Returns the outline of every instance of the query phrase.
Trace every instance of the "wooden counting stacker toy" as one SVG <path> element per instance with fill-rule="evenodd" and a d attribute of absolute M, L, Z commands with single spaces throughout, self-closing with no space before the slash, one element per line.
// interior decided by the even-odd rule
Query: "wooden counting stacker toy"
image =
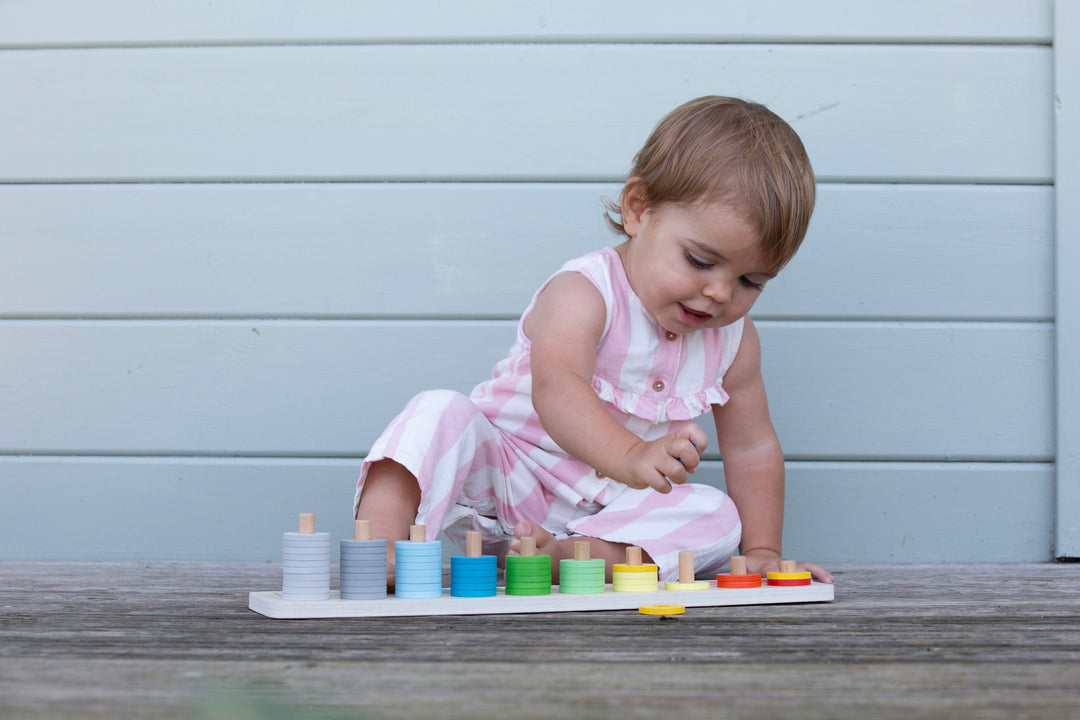
<path fill-rule="evenodd" d="M 375 551 L 373 558 L 364 544 L 385 542 L 370 540 L 366 527 L 358 526 L 350 544 L 366 564 L 375 563 L 375 570 L 359 570 L 343 561 L 343 587 L 357 599 L 345 597 L 323 580 L 329 569 L 329 533 L 314 533 L 314 517 L 304 516 L 300 533 L 285 533 L 286 579 L 282 591 L 261 591 L 249 593 L 249 608 L 267 617 L 285 619 L 499 614 L 632 610 L 647 607 L 664 609 L 661 615 L 674 614 L 675 608 L 825 602 L 834 600 L 833 585 L 814 582 L 808 572 L 797 572 L 794 561 L 783 561 L 780 573 L 767 573 L 767 583 L 762 584 L 760 575 L 746 573 L 745 558 L 732 558 L 732 572 L 718 575 L 716 582 L 695 580 L 692 552 L 680 553 L 679 580 L 659 584 L 655 564 L 642 563 L 641 548 L 628 547 L 626 563 L 612 565 L 613 583 L 604 585 L 604 560 L 590 558 L 588 541 L 575 542 L 575 558 L 560 560 L 561 587 L 551 585 L 551 556 L 537 555 L 533 538 L 522 538 L 520 555 L 507 556 L 507 588 L 495 586 L 495 557 L 481 555 L 479 534 L 467 536 L 465 557 L 451 557 L 451 588 L 441 588 L 441 542 L 426 540 L 423 526 L 413 526 L 409 540 L 395 543 L 395 573 L 401 570 L 404 551 L 406 572 L 397 579 L 397 594 L 385 595 L 385 549 Z M 306 582 L 308 575 L 318 575 L 317 588 L 294 584 L 297 577 Z M 454 588 L 454 567 L 458 567 L 457 592 Z M 371 576 L 379 573 L 381 568 L 381 583 Z"/>

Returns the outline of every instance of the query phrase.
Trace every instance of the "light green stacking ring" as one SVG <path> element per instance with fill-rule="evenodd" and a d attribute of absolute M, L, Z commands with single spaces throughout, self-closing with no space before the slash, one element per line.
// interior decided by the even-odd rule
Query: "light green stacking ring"
<path fill-rule="evenodd" d="M 560 593 L 569 594 L 599 594 L 605 592 L 605 572 L 606 562 L 601 558 L 586 560 L 564 559 L 560 561 Z"/>

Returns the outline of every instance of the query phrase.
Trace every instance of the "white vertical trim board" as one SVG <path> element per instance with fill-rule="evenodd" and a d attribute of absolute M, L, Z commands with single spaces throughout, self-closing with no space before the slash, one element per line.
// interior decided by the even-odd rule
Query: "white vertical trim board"
<path fill-rule="evenodd" d="M 1057 511 L 1055 555 L 1060 558 L 1080 559 L 1080 4 L 1074 0 L 1058 0 L 1055 10 L 1056 212 L 1056 303 Z"/>

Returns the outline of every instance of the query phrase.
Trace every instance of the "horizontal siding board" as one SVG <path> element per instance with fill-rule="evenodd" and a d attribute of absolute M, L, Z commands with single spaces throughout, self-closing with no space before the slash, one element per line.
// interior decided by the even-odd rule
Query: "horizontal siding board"
<path fill-rule="evenodd" d="M 359 465 L 358 461 L 288 460 L 57 458 L 0 458 L 0 519 L 0 559 L 140 560 L 144 559 L 281 561 L 281 532 L 295 529 L 298 512 L 314 512 L 319 530 L 333 533 L 334 538 L 351 537 L 351 503 Z"/>
<path fill-rule="evenodd" d="M 466 391 L 486 376 L 513 340 L 513 326 L 508 323 L 279 322 L 269 321 L 202 323 L 106 323 L 84 322 L 16 323 L 0 326 L 0 345 L 14 350 L 6 356 L 0 381 L 0 422 L 23 428 L 18 438 L 9 435 L 0 452 L 179 454 L 359 455 L 419 387 L 430 384 Z"/>
<path fill-rule="evenodd" d="M 619 240 L 604 224 L 602 198 L 617 198 L 618 184 L 381 184 L 0 186 L 0 254 L 17 260 L 0 265 L 0 318 L 139 317 L 516 318 L 540 283 L 567 259 Z M 1053 316 L 1053 188 L 1019 186 L 873 186 L 821 185 L 816 213 L 802 251 L 756 304 L 756 317 L 780 319 L 845 318 L 849 319 L 1046 320 Z"/>
<path fill-rule="evenodd" d="M 676 104 L 699 95 L 719 92 L 763 101 L 792 123 L 804 138 L 820 179 L 1048 183 L 1052 175 L 1052 55 L 1049 48 L 1017 47 L 719 46 L 697 45 L 460 45 L 418 46 L 16 51 L 0 52 L 0 96 L 15 99 L 0 106 L 0 182 L 276 180 L 619 180 L 654 123 Z"/>
<path fill-rule="evenodd" d="M 360 462 L 238 459 L 0 458 L 0 559 L 81 560 L 235 560 L 280 562 L 281 532 L 294 527 L 298 512 L 315 512 L 318 527 L 336 538 L 351 536 L 351 500 Z M 940 464 L 788 463 L 785 550 L 790 557 L 821 562 L 1027 562 L 1049 560 L 1052 525 L 1053 467 L 1039 464 Z M 695 480 L 723 486 L 719 462 L 705 463 Z"/>
<path fill-rule="evenodd" d="M 769 393 L 773 421 L 789 456 L 803 458 L 980 460 L 984 459 L 1049 460 L 1054 456 L 1052 326 L 1035 324 L 759 323 L 763 351 L 762 370 Z"/>
<path fill-rule="evenodd" d="M 0 452 L 11 454 L 142 454 L 360 456 L 414 392 L 442 387 L 466 392 L 486 377 L 514 338 L 512 322 L 62 322 L 0 322 L 0 346 L 7 348 L 0 366 Z M 1049 324 L 849 323 L 762 322 L 763 364 L 774 419 L 789 458 L 1004 460 L 1048 460 L 1053 458 L 1053 338 Z"/>
<path fill-rule="evenodd" d="M 786 556 L 832 562 L 912 563 L 917 562 L 1044 562 L 1052 559 L 1051 549 L 1054 509 L 1053 464 L 1033 464 L 799 463 L 788 463 L 784 548 Z"/>
<path fill-rule="evenodd" d="M 380 5 L 374 13 L 371 4 L 334 0 L 276 0 L 199 3 L 176 0 L 149 4 L 141 0 L 110 0 L 108 13 L 80 0 L 8 0 L 0 6 L 0 46 L 53 45 L 344 42 L 395 42 L 728 41 L 815 42 L 827 41 L 898 42 L 1049 42 L 1053 30 L 1050 0 L 954 0 L 944 3 L 927 0 L 872 5 L 844 0 L 807 3 L 796 0 L 771 1 L 766 7 L 756 2 L 700 0 L 678 3 L 677 12 L 655 12 L 655 5 L 642 0 L 578 3 L 559 0 L 495 3 L 473 0 L 449 4 L 435 0 L 412 0 Z"/>
<path fill-rule="evenodd" d="M 1050 320 L 1053 316 L 1053 189 L 1042 187 L 934 186 L 870 186 L 822 185 L 808 235 L 797 255 L 776 281 L 772 281 L 753 310 L 756 317 L 816 319 Z"/>

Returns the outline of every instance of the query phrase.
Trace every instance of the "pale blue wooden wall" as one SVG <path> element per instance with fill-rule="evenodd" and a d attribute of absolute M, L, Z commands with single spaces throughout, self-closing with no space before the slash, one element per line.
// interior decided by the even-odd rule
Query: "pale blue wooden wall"
<path fill-rule="evenodd" d="M 0 10 L 0 558 L 270 560 L 298 511 L 316 511 L 322 528 L 344 536 L 360 459 L 383 426 L 413 393 L 430 387 L 472 388 L 507 349 L 517 317 L 535 286 L 565 259 L 614 241 L 603 226 L 601 199 L 615 194 L 636 149 L 664 112 L 698 94 L 732 94 L 764 102 L 790 121 L 806 142 L 820 179 L 820 202 L 804 249 L 756 307 L 773 416 L 788 456 L 787 554 L 823 562 L 1018 561 L 1050 559 L 1054 549 L 1058 407 L 1055 362 L 1055 194 L 1054 15 L 1051 0 L 775 3 L 735 2 L 601 2 L 255 2 L 7 0 Z M 720 463 L 712 456 L 705 478 L 722 483 Z"/>

